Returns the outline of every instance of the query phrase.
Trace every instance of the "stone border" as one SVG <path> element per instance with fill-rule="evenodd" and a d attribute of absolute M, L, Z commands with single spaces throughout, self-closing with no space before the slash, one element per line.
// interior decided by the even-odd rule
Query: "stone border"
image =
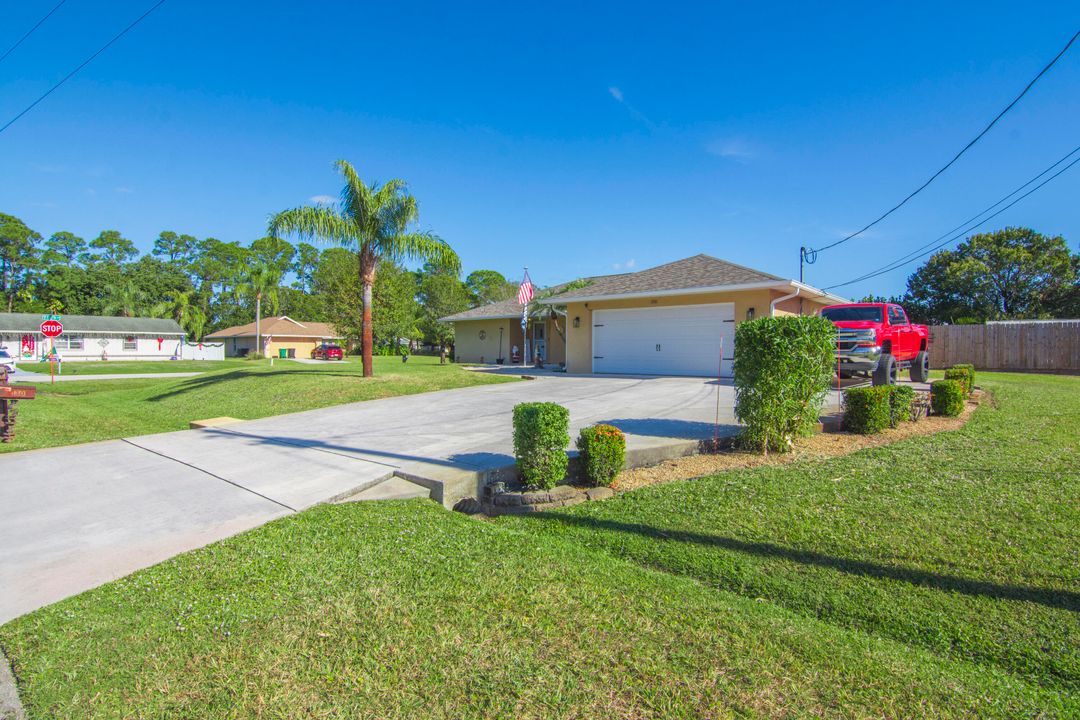
<path fill-rule="evenodd" d="M 485 496 L 479 500 L 475 498 L 466 498 L 459 501 L 454 505 L 454 510 L 468 514 L 482 513 L 489 516 L 530 514 L 574 505 L 589 501 L 605 500 L 615 495 L 615 491 L 608 487 L 599 487 L 583 488 L 570 485 L 559 485 L 549 491 L 505 491 Z"/>

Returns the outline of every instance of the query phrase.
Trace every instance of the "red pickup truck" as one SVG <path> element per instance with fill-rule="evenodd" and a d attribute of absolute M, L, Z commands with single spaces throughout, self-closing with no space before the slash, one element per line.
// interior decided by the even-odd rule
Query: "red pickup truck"
<path fill-rule="evenodd" d="M 911 323 L 902 307 L 892 303 L 852 303 L 825 307 L 819 313 L 838 327 L 838 372 L 841 377 L 850 377 L 858 373 L 871 375 L 873 385 L 895 384 L 899 370 L 909 369 L 912 382 L 926 382 L 929 374 L 929 330 L 927 326 Z"/>

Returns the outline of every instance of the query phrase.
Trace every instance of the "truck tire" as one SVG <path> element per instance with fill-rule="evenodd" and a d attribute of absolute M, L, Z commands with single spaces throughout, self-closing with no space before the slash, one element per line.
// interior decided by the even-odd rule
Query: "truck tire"
<path fill-rule="evenodd" d="M 874 371 L 872 377 L 872 386 L 892 385 L 896 383 L 897 377 L 897 371 L 895 359 L 891 354 L 882 354 L 879 360 L 877 368 Z"/>
<path fill-rule="evenodd" d="M 929 353 L 921 350 L 912 362 L 910 369 L 910 377 L 912 382 L 923 383 L 927 382 L 929 375 Z"/>

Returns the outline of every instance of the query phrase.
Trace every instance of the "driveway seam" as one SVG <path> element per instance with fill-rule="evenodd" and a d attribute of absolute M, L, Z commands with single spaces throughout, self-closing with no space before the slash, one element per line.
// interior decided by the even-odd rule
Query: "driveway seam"
<path fill-rule="evenodd" d="M 285 503 L 263 494 L 197 466 L 170 456 L 161 452 L 150 449 L 140 445 L 126 438 L 121 438 L 121 441 L 139 449 L 188 467 L 214 478 L 269 501 L 294 513 L 298 512 L 298 510 Z"/>

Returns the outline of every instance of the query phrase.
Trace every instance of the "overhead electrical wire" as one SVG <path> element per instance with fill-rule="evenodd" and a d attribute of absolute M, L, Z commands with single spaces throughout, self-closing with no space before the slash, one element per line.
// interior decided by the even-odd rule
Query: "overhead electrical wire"
<path fill-rule="evenodd" d="M 63 78 L 0 128 L 0 134 L 26 114 L 87 65 L 163 4 L 167 0 L 159 0 L 158 2 L 131 23 Z"/>
<path fill-rule="evenodd" d="M 0 57 L 0 62 L 2 62 L 32 34 L 50 17 L 63 5 L 65 4 L 66 0 L 60 0 L 60 2 L 55 6 L 6 51 Z"/>
<path fill-rule="evenodd" d="M 943 166 L 928 179 L 894 206 L 871 222 L 854 232 L 841 239 L 819 248 L 813 249 L 808 249 L 810 253 L 815 253 L 833 248 L 856 237 L 885 219 L 908 202 L 928 186 L 957 161 L 988 132 L 1005 115 L 1020 101 L 1042 76 L 1048 72 L 1080 36 L 1080 31 L 1077 31 L 1057 54 L 1039 72 L 1007 106 L 998 113 L 989 124 L 970 141 Z"/>
<path fill-rule="evenodd" d="M 881 267 L 857 278 L 829 286 L 823 289 L 832 289 L 846 286 L 882 275 L 928 255 L 962 237 L 969 232 L 1004 212 L 1022 200 L 1038 190 L 1080 162 L 1080 156 L 1075 157 L 1069 163 L 1034 187 L 991 214 L 981 219 L 978 218 L 1005 202 L 1080 152 L 1080 145 L 1031 179 L 1001 199 L 936 239 Z M 953 234 L 959 228 L 964 228 L 957 234 Z"/>

